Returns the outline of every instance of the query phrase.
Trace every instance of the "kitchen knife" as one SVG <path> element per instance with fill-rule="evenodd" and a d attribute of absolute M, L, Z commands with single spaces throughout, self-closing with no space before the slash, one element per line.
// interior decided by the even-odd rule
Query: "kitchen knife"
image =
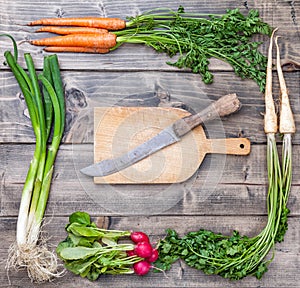
<path fill-rule="evenodd" d="M 200 112 L 180 119 L 176 121 L 171 125 L 167 127 L 155 136 L 127 153 L 118 157 L 104 160 L 84 168 L 80 170 L 83 174 L 94 177 L 103 177 L 115 173 L 124 169 L 143 159 L 161 149 L 179 141 L 186 134 L 199 125 L 211 120 L 215 119 L 218 117 L 223 117 L 233 113 L 239 110 L 241 106 L 241 104 L 236 94 L 227 94 L 211 104 L 206 108 Z"/>

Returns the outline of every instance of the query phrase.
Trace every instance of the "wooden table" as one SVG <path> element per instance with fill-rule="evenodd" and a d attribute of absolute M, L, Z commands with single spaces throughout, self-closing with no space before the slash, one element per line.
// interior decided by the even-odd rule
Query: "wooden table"
<path fill-rule="evenodd" d="M 150 48 L 133 45 L 125 45 L 116 51 L 106 55 L 72 54 L 60 54 L 59 58 L 65 85 L 67 118 L 64 140 L 58 153 L 50 196 L 46 212 L 46 224 L 43 229 L 50 236 L 49 243 L 54 247 L 66 237 L 64 227 L 71 213 L 80 210 L 90 213 L 94 219 L 112 229 L 142 230 L 150 235 L 152 242 L 164 237 L 166 228 L 174 228 L 181 234 L 201 228 L 229 234 L 235 229 L 249 236 L 258 234 L 266 223 L 266 191 L 267 186 L 266 163 L 266 139 L 263 129 L 264 98 L 254 81 L 237 78 L 229 66 L 213 59 L 210 66 L 214 73 L 214 84 L 204 85 L 199 76 L 169 66 L 164 63 L 170 59 L 166 55 L 156 53 Z M 252 150 L 250 156 L 236 156 L 208 155 L 192 180 L 179 185 L 94 185 L 91 179 L 80 175 L 79 169 L 93 162 L 93 108 L 97 106 L 154 106 L 165 105 L 191 108 L 195 111 L 223 95 L 234 92 L 238 94 L 243 106 L 240 112 L 225 119 L 211 124 L 210 133 L 227 137 L 246 137 L 251 140 Z M 299 21 L 300 6 L 298 1 L 278 0 L 248 1 L 146 1 L 142 0 L 126 1 L 75 1 L 65 0 L 43 1 L 15 0 L 7 1 L 1 0 L 1 12 L 0 30 L 14 36 L 18 42 L 34 38 L 33 29 L 24 25 L 29 21 L 43 17 L 99 15 L 110 17 L 114 16 L 123 18 L 160 6 L 175 8 L 181 3 L 188 11 L 222 13 L 228 8 L 239 8 L 246 13 L 248 8 L 258 9 L 263 20 L 279 30 L 282 40 L 281 50 L 287 83 L 297 124 L 300 116 L 299 89 L 300 42 Z M 288 230 L 283 243 L 276 245 L 275 258 L 261 281 L 251 276 L 237 282 L 225 280 L 218 276 L 209 276 L 188 267 L 182 262 L 177 262 L 167 274 L 151 273 L 144 277 L 130 276 L 105 276 L 94 283 L 68 273 L 63 278 L 40 285 L 31 283 L 25 271 L 9 272 L 11 287 L 184 287 L 299 287 L 300 248 L 299 159 L 299 134 L 294 136 L 294 178 L 289 204 L 291 211 Z M 0 142 L 0 225 L 1 229 L 0 240 L 0 287 L 9 287 L 5 264 L 8 248 L 15 238 L 16 223 L 22 188 L 34 147 L 35 140 L 23 98 L 12 74 L 5 66 L 1 65 L 0 90 Z M 24 67 L 23 52 L 31 52 L 38 69 L 42 67 L 43 50 L 25 42 L 20 45 L 20 63 Z M 1 53 L 11 48 L 11 42 L 1 37 Z M 278 81 L 274 74 L 274 95 L 278 95 Z M 265 43 L 262 47 L 264 54 L 269 40 L 262 38 Z"/>

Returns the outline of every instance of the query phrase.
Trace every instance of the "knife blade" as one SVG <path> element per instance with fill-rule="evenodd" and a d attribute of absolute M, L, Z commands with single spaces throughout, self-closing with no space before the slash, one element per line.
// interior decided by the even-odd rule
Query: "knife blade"
<path fill-rule="evenodd" d="M 120 171 L 132 165 L 154 153 L 166 147 L 179 141 L 186 134 L 196 127 L 208 121 L 210 121 L 219 117 L 223 117 L 231 114 L 239 110 L 241 106 L 241 104 L 236 94 L 227 94 L 211 104 L 199 113 L 195 114 L 179 119 L 152 138 L 138 146 L 130 151 L 119 157 L 103 160 L 97 163 L 91 165 L 80 170 L 80 172 L 88 176 L 95 177 L 103 177 Z"/>

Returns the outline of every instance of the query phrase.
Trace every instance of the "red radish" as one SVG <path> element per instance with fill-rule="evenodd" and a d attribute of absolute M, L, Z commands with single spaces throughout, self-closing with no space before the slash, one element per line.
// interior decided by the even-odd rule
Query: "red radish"
<path fill-rule="evenodd" d="M 136 255 L 134 250 L 129 250 L 125 252 L 128 254 L 126 255 L 131 256 L 135 256 Z"/>
<path fill-rule="evenodd" d="M 151 256 L 147 258 L 147 261 L 150 262 L 154 262 L 158 259 L 159 255 L 158 250 L 154 248 L 153 247 Z"/>
<path fill-rule="evenodd" d="M 132 232 L 130 236 L 131 240 L 135 243 L 144 242 L 149 242 L 149 238 L 148 237 L 145 233 L 141 232 L 139 232 L 135 231 L 137 232 Z"/>
<path fill-rule="evenodd" d="M 143 241 L 145 242 L 140 242 L 136 245 L 134 250 L 136 255 L 142 258 L 147 258 L 151 256 L 153 248 L 149 242 L 147 242 Z"/>
<path fill-rule="evenodd" d="M 142 261 L 135 263 L 133 266 L 134 271 L 136 274 L 141 276 L 147 274 L 149 271 L 151 267 L 150 263 L 145 260 L 142 260 Z"/>

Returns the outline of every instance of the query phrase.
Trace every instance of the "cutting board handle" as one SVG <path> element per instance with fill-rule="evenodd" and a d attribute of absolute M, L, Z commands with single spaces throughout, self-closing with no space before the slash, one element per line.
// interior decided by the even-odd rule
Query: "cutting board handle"
<path fill-rule="evenodd" d="M 223 139 L 207 139 L 208 148 L 208 152 L 206 153 L 226 154 L 235 155 L 248 155 L 250 152 L 250 143 L 249 139 L 245 138 L 227 138 Z"/>

